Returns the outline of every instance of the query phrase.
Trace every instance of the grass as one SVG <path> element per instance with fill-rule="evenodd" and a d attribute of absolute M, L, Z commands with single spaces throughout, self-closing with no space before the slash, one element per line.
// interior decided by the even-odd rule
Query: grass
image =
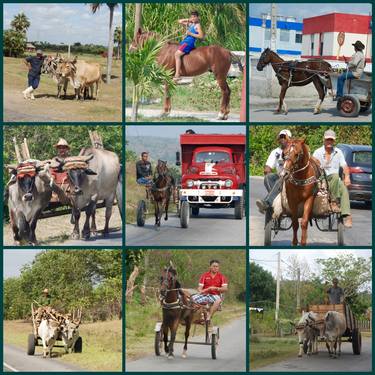
<path fill-rule="evenodd" d="M 126 360 L 134 360 L 148 354 L 152 353 L 154 349 L 154 331 L 155 323 L 162 320 L 160 304 L 155 303 L 151 303 L 146 306 L 143 306 L 136 303 L 126 304 Z M 213 319 L 214 325 L 222 326 L 245 314 L 245 305 L 242 303 L 225 301 L 222 311 L 216 313 Z M 204 326 L 197 326 L 194 336 L 201 336 L 204 332 Z M 178 329 L 178 339 L 183 339 L 184 326 Z M 194 330 L 194 326 L 191 331 L 191 337 L 193 336 Z"/>
<path fill-rule="evenodd" d="M 24 58 L 16 58 L 4 57 L 4 119 L 10 121 L 24 120 L 31 121 L 72 121 L 92 121 L 96 122 L 109 121 L 121 121 L 122 101 L 122 62 L 118 60 L 113 60 L 111 85 L 107 85 L 104 81 L 100 85 L 99 100 L 76 101 L 73 97 L 74 92 L 72 86 L 68 84 L 67 96 L 67 100 L 61 100 L 56 98 L 57 90 L 57 84 L 48 75 L 42 74 L 41 77 L 40 85 L 35 92 L 36 101 L 25 101 L 22 96 L 21 92 L 26 88 L 27 80 L 27 69 L 23 62 Z M 98 55 L 78 55 L 79 59 L 89 62 L 95 62 L 100 63 L 102 74 L 105 80 L 106 68 L 106 59 Z M 54 55 L 53 51 L 48 51 L 44 53 Z"/>
<path fill-rule="evenodd" d="M 195 117 L 178 117 L 180 116 L 172 117 L 160 117 L 162 116 L 154 117 L 147 117 L 140 115 L 138 115 L 137 123 L 138 122 L 160 122 L 162 121 L 166 123 L 168 122 L 172 123 L 183 122 L 197 122 L 195 121 L 204 122 L 209 122 L 209 121 L 198 119 Z M 126 122 L 131 122 L 131 117 L 126 117 Z"/>
<path fill-rule="evenodd" d="M 121 371 L 122 367 L 122 320 L 114 320 L 110 321 L 82 324 L 80 327 L 80 334 L 83 340 L 83 349 L 82 353 L 73 353 L 65 355 L 63 348 L 55 348 L 52 353 L 56 353 L 60 360 L 72 364 L 81 368 L 93 371 Z M 13 345 L 21 348 L 26 351 L 27 345 L 27 337 L 32 331 L 32 325 L 23 321 L 4 321 L 4 343 Z M 41 347 L 36 347 L 36 353 L 42 353 Z"/>

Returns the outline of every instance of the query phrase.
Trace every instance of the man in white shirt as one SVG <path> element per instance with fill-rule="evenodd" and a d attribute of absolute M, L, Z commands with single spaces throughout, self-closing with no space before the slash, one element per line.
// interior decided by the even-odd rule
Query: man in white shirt
<path fill-rule="evenodd" d="M 329 189 L 334 198 L 340 198 L 340 203 L 341 213 L 344 218 L 344 223 L 345 227 L 350 228 L 352 227 L 352 217 L 350 211 L 350 205 L 349 194 L 347 188 L 350 184 L 350 173 L 344 155 L 341 150 L 335 147 L 336 133 L 332 130 L 327 130 L 324 134 L 323 146 L 316 150 L 313 154 L 314 157 L 319 160 L 321 168 L 325 170 L 327 177 Z M 344 183 L 339 176 L 339 172 L 340 166 L 343 170 L 344 176 Z"/>
<path fill-rule="evenodd" d="M 272 204 L 277 195 L 281 192 L 282 184 L 279 176 L 283 168 L 284 162 L 282 154 L 288 142 L 292 138 L 291 132 L 287 129 L 285 129 L 280 131 L 277 138 L 279 145 L 276 149 L 272 150 L 266 162 L 264 169 L 264 184 L 268 192 L 267 196 L 262 200 L 258 199 L 256 202 L 257 207 L 261 213 L 265 213 L 267 209 L 272 207 Z M 272 173 L 275 168 L 276 173 Z"/>
<path fill-rule="evenodd" d="M 365 64 L 365 57 L 363 51 L 365 47 L 361 41 L 357 40 L 353 45 L 355 50 L 355 52 L 352 56 L 349 62 L 348 61 L 347 71 L 338 76 L 336 98 L 336 100 L 343 96 L 344 85 L 346 79 L 360 78 L 364 70 Z"/>

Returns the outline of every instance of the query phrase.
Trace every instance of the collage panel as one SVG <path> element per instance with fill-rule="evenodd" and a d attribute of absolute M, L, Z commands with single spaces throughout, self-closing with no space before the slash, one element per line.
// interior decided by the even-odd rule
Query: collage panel
<path fill-rule="evenodd" d="M 312 246 L 372 246 L 372 125 L 287 125 L 251 125 L 250 130 L 250 181 L 249 185 L 250 195 L 249 242 L 251 246 L 289 246 L 298 244 Z"/>
<path fill-rule="evenodd" d="M 245 213 L 246 181 L 246 126 L 235 126 L 217 127 L 200 125 L 189 128 L 179 125 L 170 125 L 134 126 L 126 125 L 126 246 L 246 246 L 246 217 Z"/>
<path fill-rule="evenodd" d="M 284 122 L 372 122 L 371 106 L 372 102 L 372 3 L 327 3 L 323 5 L 307 2 L 302 5 L 295 3 L 253 3 L 249 5 L 250 114 L 250 123 Z"/>
<path fill-rule="evenodd" d="M 5 122 L 122 122 L 122 86 L 123 82 L 121 45 L 122 41 L 122 4 L 80 3 L 50 3 L 46 4 L 32 3 L 3 4 L 3 54 L 3 118 Z"/>
<path fill-rule="evenodd" d="M 246 372 L 246 250 L 215 249 L 171 250 L 126 249 L 126 361 L 125 370 L 131 372 L 179 372 L 183 371 L 196 372 L 208 371 Z"/>
<path fill-rule="evenodd" d="M 250 249 L 250 285 L 249 289 L 250 303 L 250 329 L 249 333 L 250 351 L 250 372 L 267 372 L 271 373 L 288 372 L 372 372 L 372 249 L 347 249 L 343 250 L 325 249 L 292 250 L 282 249 Z"/>
<path fill-rule="evenodd" d="M 112 126 L 84 125 L 14 125 L 3 127 L 4 208 L 3 227 L 3 246 L 95 246 L 122 246 L 122 173 L 121 168 L 123 155 L 122 132 L 122 125 Z"/>
<path fill-rule="evenodd" d="M 243 72 L 246 59 L 246 19 L 247 7 L 246 3 L 175 3 L 161 2 L 147 3 L 125 3 L 126 39 L 129 46 L 126 51 L 126 95 L 125 100 L 126 122 L 221 122 L 225 120 L 232 122 L 246 122 L 246 77 Z"/>
<path fill-rule="evenodd" d="M 57 249 L 11 249 L 3 251 L 3 364 L 5 372 L 74 372 L 79 373 L 87 371 L 106 372 L 122 372 L 123 335 L 122 322 L 122 249 L 115 250 L 101 249 L 75 249 L 67 250 Z"/>

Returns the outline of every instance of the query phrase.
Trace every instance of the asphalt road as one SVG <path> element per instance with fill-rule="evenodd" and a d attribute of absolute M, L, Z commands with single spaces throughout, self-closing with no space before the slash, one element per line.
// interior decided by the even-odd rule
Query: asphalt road
<path fill-rule="evenodd" d="M 122 231 L 120 230 L 116 230 L 118 231 L 110 232 L 108 237 L 104 237 L 99 233 L 96 238 L 91 238 L 88 240 L 78 239 L 80 240 L 69 240 L 62 243 L 61 244 L 61 245 L 66 246 L 94 246 L 92 247 L 101 246 L 121 246 L 123 245 L 122 240 Z"/>
<path fill-rule="evenodd" d="M 4 371 L 11 372 L 59 372 L 81 372 L 86 371 L 78 367 L 64 363 L 55 358 L 43 358 L 41 352 L 38 353 L 33 356 L 28 356 L 25 349 L 17 348 L 11 345 L 3 345 L 3 367 Z M 73 353 L 68 355 L 74 355 Z"/>
<path fill-rule="evenodd" d="M 362 350 L 361 355 L 353 355 L 351 343 L 342 343 L 342 356 L 336 359 L 330 358 L 326 349 L 324 343 L 320 343 L 319 354 L 310 356 L 310 357 L 305 356 L 301 358 L 297 357 L 298 346 L 296 341 L 296 355 L 292 358 L 256 369 L 251 371 L 258 372 L 307 372 L 311 371 L 320 372 L 339 372 L 343 373 L 352 372 L 372 372 L 372 346 L 370 338 L 362 339 Z"/>
<path fill-rule="evenodd" d="M 181 358 L 183 344 L 175 344 L 175 359 L 171 360 L 167 359 L 165 355 L 158 357 L 154 355 L 145 357 L 138 360 L 126 363 L 126 371 L 141 371 L 164 372 L 179 372 L 184 371 L 195 372 L 202 372 L 206 371 L 213 372 L 245 372 L 246 350 L 246 319 L 243 317 L 220 329 L 220 337 L 219 344 L 217 348 L 217 359 L 212 361 L 211 354 L 211 347 L 199 345 L 188 345 L 187 358 L 185 359 Z M 198 341 L 204 341 L 204 339 L 199 337 L 195 337 L 191 340 Z"/>
<path fill-rule="evenodd" d="M 344 244 L 356 246 L 372 246 L 372 210 L 367 208 L 360 202 L 351 202 L 353 225 L 352 229 L 345 229 L 344 236 Z M 264 246 L 264 215 L 259 212 L 255 203 L 257 199 L 262 199 L 266 194 L 266 190 L 263 184 L 263 177 L 250 177 L 250 216 L 249 220 L 250 226 L 250 246 Z M 308 245 L 337 245 L 337 232 L 323 232 L 319 231 L 314 222 L 313 225 L 308 227 Z M 272 235 L 272 246 L 287 246 L 291 245 L 292 235 L 292 229 L 287 231 L 279 232 L 276 236 Z M 298 234 L 300 239 L 301 230 L 299 230 Z"/>
<path fill-rule="evenodd" d="M 246 236 L 245 231 L 246 219 L 238 220 L 234 219 L 234 208 L 226 209 L 201 209 L 198 217 L 190 217 L 189 227 L 184 229 L 180 225 L 180 220 L 176 214 L 170 214 L 167 222 L 162 218 L 161 225 L 157 230 L 154 225 L 155 220 L 153 215 L 149 215 L 144 227 L 139 227 L 135 224 L 127 224 L 125 241 L 127 246 L 213 246 L 245 246 Z"/>

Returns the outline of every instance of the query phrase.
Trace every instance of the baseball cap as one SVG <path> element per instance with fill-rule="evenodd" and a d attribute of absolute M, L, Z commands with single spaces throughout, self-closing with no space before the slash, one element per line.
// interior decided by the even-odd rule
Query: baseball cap
<path fill-rule="evenodd" d="M 334 131 L 330 129 L 326 131 L 325 131 L 324 135 L 324 139 L 332 139 L 336 140 L 336 135 Z"/>
<path fill-rule="evenodd" d="M 284 129 L 280 131 L 278 135 L 279 138 L 282 135 L 284 135 L 290 138 L 292 137 L 292 136 L 291 132 L 287 129 Z"/>

